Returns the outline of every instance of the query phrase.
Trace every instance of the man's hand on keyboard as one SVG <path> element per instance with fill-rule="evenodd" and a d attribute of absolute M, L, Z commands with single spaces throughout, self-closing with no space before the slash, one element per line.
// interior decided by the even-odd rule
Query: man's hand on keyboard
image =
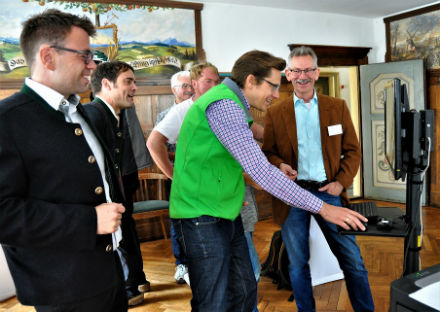
<path fill-rule="evenodd" d="M 360 214 L 352 210 L 346 208 L 330 205 L 324 202 L 322 207 L 319 213 L 326 221 L 333 223 L 347 230 L 360 230 L 365 231 L 365 227 L 361 221 L 365 222 L 369 221 Z"/>

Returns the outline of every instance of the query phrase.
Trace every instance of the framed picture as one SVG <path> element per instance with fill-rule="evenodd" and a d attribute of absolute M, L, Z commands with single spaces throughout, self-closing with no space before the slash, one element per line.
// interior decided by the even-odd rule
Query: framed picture
<path fill-rule="evenodd" d="M 204 4 L 185 2 L 170 1 L 124 0 L 102 0 L 98 3 L 92 0 L 67 1 L 49 0 L 30 0 L 14 1 L 0 0 L 2 4 L 2 19 L 0 19 L 0 88 L 7 89 L 19 88 L 25 77 L 29 75 L 29 71 L 20 49 L 19 38 L 22 27 L 21 23 L 30 16 L 43 11 L 48 8 L 54 8 L 74 14 L 88 16 L 94 23 L 97 30 L 96 36 L 91 39 L 92 50 L 99 50 L 98 54 L 105 60 L 119 60 L 129 63 L 135 70 L 135 74 L 139 85 L 167 85 L 172 74 L 185 68 L 197 60 L 204 59 L 204 53 L 202 47 L 201 24 L 201 12 Z"/>
<path fill-rule="evenodd" d="M 386 57 L 386 61 L 397 61 L 417 59 L 423 59 L 427 69 L 432 70 L 440 70 L 440 4 L 436 4 L 431 6 L 389 17 L 384 19 L 386 27 L 386 41 L 387 46 Z"/>
<path fill-rule="evenodd" d="M 319 78 L 315 83 L 315 88 L 317 92 L 318 93 L 330 96 L 339 98 L 340 94 L 339 81 L 339 74 L 338 72 L 334 72 L 322 70 L 320 72 Z"/>

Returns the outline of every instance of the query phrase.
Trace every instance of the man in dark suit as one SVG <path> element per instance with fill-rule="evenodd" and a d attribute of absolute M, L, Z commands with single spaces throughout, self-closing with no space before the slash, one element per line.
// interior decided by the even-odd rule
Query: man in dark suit
<path fill-rule="evenodd" d="M 125 207 L 111 200 L 121 195 L 121 190 L 111 156 L 98 140 L 95 129 L 89 124 L 76 95 L 87 90 L 91 73 L 95 67 L 90 49 L 89 37 L 95 35 L 95 29 L 89 19 L 51 9 L 31 17 L 24 23 L 20 39 L 20 44 L 31 74 L 20 91 L 0 102 L 0 238 L 17 291 L 18 300 L 24 305 L 35 305 L 37 311 L 126 311 L 127 307 L 119 258 L 114 251 L 120 240 L 120 223 Z"/>
<path fill-rule="evenodd" d="M 317 57 L 313 50 L 307 47 L 300 47 L 291 51 L 289 58 L 289 66 L 285 72 L 287 80 L 291 82 L 294 88 L 294 94 L 280 103 L 269 108 L 266 114 L 263 150 L 271 163 L 277 167 L 300 186 L 326 202 L 336 206 L 346 206 L 348 202 L 346 191 L 350 186 L 359 167 L 361 156 L 359 143 L 351 120 L 350 113 L 344 100 L 334 98 L 316 93 L 314 85 L 319 76 L 319 69 L 317 65 Z M 310 217 L 313 215 L 343 270 L 350 299 L 355 311 L 374 311 L 374 306 L 369 285 L 367 272 L 354 236 L 339 235 L 335 225 L 319 216 L 295 207 L 290 208 L 274 198 L 274 220 L 282 225 L 282 235 L 290 260 L 289 271 L 298 311 L 315 311 L 315 302 L 313 296 L 309 264 L 309 233 Z M 348 217 L 344 220 L 348 225 L 353 221 Z"/>
<path fill-rule="evenodd" d="M 142 303 L 144 299 L 143 293 L 151 289 L 143 271 L 143 262 L 134 221 L 132 217 L 133 209 L 132 198 L 139 184 L 136 163 L 132 148 L 132 140 L 128 126 L 128 120 L 125 115 L 129 109 L 134 109 L 134 103 L 133 98 L 137 89 L 133 68 L 129 64 L 118 61 L 100 63 L 92 74 L 91 83 L 94 99 L 91 103 L 84 105 L 84 109 L 111 152 L 121 172 L 125 196 L 122 200 L 126 209 L 122 219 L 122 229 L 123 239 L 118 249 L 124 273 L 125 285 L 129 306 L 134 306 Z M 146 154 L 146 144 L 141 131 L 142 147 L 145 149 L 144 158 Z M 139 122 L 134 114 L 133 122 L 137 121 L 138 126 L 140 130 Z"/>

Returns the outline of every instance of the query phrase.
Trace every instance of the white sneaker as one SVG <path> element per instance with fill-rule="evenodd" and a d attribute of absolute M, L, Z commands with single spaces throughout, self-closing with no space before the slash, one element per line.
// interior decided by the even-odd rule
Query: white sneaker
<path fill-rule="evenodd" d="M 189 287 L 190 285 L 190 281 L 188 271 L 184 274 L 184 277 L 183 275 L 184 280 Z M 186 269 L 187 271 L 187 268 Z"/>
<path fill-rule="evenodd" d="M 174 277 L 176 283 L 180 284 L 184 284 L 185 282 L 184 275 L 187 274 L 188 274 L 186 266 L 184 264 L 181 264 L 177 265 L 175 270 L 176 270 Z"/>

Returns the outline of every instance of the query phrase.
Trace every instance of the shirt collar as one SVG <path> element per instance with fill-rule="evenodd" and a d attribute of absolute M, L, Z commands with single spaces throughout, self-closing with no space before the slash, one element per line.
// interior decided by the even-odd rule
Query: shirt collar
<path fill-rule="evenodd" d="M 299 104 L 307 105 L 304 101 L 304 100 L 297 97 L 295 93 L 294 93 L 293 97 L 293 101 L 296 108 Z M 314 90 L 314 94 L 312 99 L 310 101 L 310 106 L 318 103 L 317 95 L 316 90 Z"/>
<path fill-rule="evenodd" d="M 250 105 L 247 100 L 243 93 L 241 88 L 231 79 L 228 77 L 226 77 L 223 81 L 222 83 L 229 87 L 239 98 L 248 110 L 250 109 Z"/>
<path fill-rule="evenodd" d="M 95 96 L 98 98 L 107 106 L 117 120 L 119 120 L 119 116 L 116 114 L 114 108 L 107 102 L 101 97 L 99 96 Z"/>
<path fill-rule="evenodd" d="M 66 99 L 63 95 L 47 86 L 35 81 L 28 77 L 25 80 L 25 84 L 47 102 L 54 110 L 58 110 L 59 106 L 62 102 L 67 100 L 68 102 L 76 107 L 79 102 L 80 98 L 79 96 L 74 94 L 70 95 L 68 99 Z"/>

